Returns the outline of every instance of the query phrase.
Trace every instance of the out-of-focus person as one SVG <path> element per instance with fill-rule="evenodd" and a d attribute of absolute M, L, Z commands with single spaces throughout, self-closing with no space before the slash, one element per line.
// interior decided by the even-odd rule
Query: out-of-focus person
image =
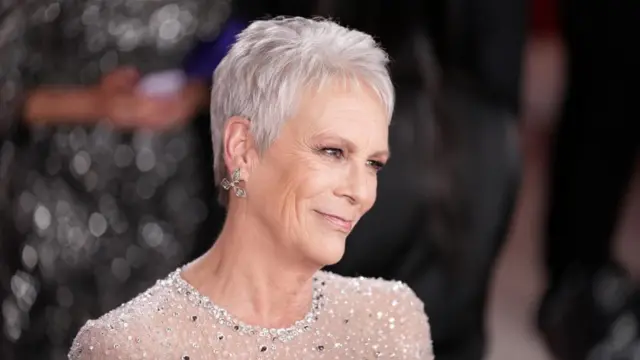
<path fill-rule="evenodd" d="M 207 214 L 201 173 L 206 166 L 198 162 L 201 150 L 189 121 L 200 105 L 207 104 L 206 82 L 182 77 L 176 69 L 196 41 L 213 37 L 229 12 L 229 2 L 220 0 L 156 1 L 19 1 L 3 1 L 0 5 L 0 217 L 0 302 L 2 306 L 1 351 L 3 359 L 64 359 L 74 335 L 83 323 L 130 299 L 190 258 L 199 227 Z"/>
<path fill-rule="evenodd" d="M 640 341 L 638 330 L 640 322 L 640 290 L 613 254 L 613 239 L 636 163 L 640 141 L 640 121 L 637 114 L 637 99 L 635 88 L 640 80 L 638 69 L 640 57 L 632 44 L 637 42 L 637 25 L 640 20 L 640 3 L 636 1 L 583 2 L 575 0 L 562 0 L 557 3 L 560 35 L 566 47 L 567 67 L 566 92 L 559 123 L 554 135 L 551 155 L 550 186 L 545 237 L 545 253 L 548 287 L 539 310 L 538 324 L 543 336 L 555 358 L 565 360 L 620 360 L 637 358 Z"/>
<path fill-rule="evenodd" d="M 70 360 L 166 358 L 185 359 L 309 359 L 390 358 L 420 360 L 433 360 L 429 330 L 423 304 L 406 284 L 376 279 L 344 277 L 320 270 L 326 265 L 336 263 L 343 255 L 348 235 L 376 201 L 377 175 L 389 158 L 388 129 L 394 105 L 394 90 L 386 66 L 389 58 L 369 34 L 344 28 L 333 22 L 296 17 L 256 21 L 240 33 L 237 41 L 215 71 L 211 96 L 211 118 L 216 186 L 222 187 L 220 201 L 227 209 L 225 225 L 208 253 L 175 272 L 132 301 L 85 326 L 78 334 L 70 353 Z"/>

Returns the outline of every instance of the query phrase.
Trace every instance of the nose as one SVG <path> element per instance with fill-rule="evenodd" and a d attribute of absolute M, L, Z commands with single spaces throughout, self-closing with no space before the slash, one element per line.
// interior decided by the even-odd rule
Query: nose
<path fill-rule="evenodd" d="M 349 170 L 345 172 L 344 178 L 341 185 L 336 190 L 338 196 L 345 198 L 353 205 L 363 205 L 367 207 L 375 201 L 375 196 L 377 180 L 375 175 L 371 175 L 371 170 L 363 166 L 354 165 L 349 167 Z"/>

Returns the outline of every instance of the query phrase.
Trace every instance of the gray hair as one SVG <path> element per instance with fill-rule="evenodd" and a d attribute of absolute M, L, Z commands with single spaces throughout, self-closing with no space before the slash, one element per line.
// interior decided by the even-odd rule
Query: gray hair
<path fill-rule="evenodd" d="M 228 174 L 224 160 L 223 137 L 225 123 L 230 117 L 241 116 L 250 120 L 250 130 L 254 137 L 259 151 L 264 152 L 277 137 L 280 129 L 286 120 L 295 114 L 299 100 L 299 95 L 305 86 L 320 86 L 328 80 L 338 77 L 357 84 L 364 83 L 373 89 L 386 109 L 390 121 L 393 110 L 395 98 L 393 86 L 387 68 L 389 58 L 370 35 L 343 27 L 329 20 L 295 17 L 289 18 L 280 17 L 269 20 L 255 21 L 237 36 L 237 40 L 214 72 L 211 96 L 211 127 L 214 156 L 214 177 L 217 186 Z M 228 193 L 221 191 L 219 199 L 222 205 L 227 205 Z"/>

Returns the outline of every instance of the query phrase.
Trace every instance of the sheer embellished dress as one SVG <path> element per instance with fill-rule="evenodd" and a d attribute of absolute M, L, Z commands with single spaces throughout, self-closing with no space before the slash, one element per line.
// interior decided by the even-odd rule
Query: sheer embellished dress
<path fill-rule="evenodd" d="M 177 270 L 130 302 L 94 321 L 90 321 L 79 331 L 69 355 L 69 360 L 152 359 L 198 360 L 212 359 L 341 359 L 396 359 L 429 360 L 433 359 L 429 327 L 423 304 L 404 283 L 365 278 L 347 278 L 327 272 L 319 272 L 314 279 L 314 291 L 312 305 L 307 315 L 288 328 L 268 329 L 243 323 L 225 310 L 213 303 L 183 279 Z"/>

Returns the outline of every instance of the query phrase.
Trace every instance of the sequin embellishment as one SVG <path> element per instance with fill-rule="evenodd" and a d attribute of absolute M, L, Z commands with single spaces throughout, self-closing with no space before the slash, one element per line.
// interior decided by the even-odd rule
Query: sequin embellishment
<path fill-rule="evenodd" d="M 429 328 L 423 305 L 408 286 L 398 282 L 363 278 L 348 278 L 322 271 L 315 274 L 314 304 L 302 321 L 287 329 L 269 329 L 243 324 L 201 294 L 179 275 L 179 269 L 132 301 L 94 321 L 88 322 L 79 333 L 69 354 L 69 360 L 153 359 L 212 360 L 229 359 L 290 360 L 297 359 L 312 360 L 329 359 L 352 360 L 394 359 L 417 360 L 432 360 L 433 356 Z"/>
<path fill-rule="evenodd" d="M 222 325 L 232 329 L 236 333 L 244 335 L 256 335 L 278 341 L 287 342 L 292 340 L 302 333 L 312 330 L 312 326 L 317 320 L 324 305 L 325 299 L 323 292 L 324 283 L 317 278 L 313 278 L 313 291 L 311 307 L 303 319 L 295 322 L 295 324 L 287 328 L 281 328 L 277 329 L 248 325 L 235 318 L 226 310 L 216 305 L 207 297 L 201 294 L 190 284 L 182 278 L 180 274 L 181 270 L 176 270 L 168 278 L 176 284 L 178 294 L 184 294 L 193 305 L 203 307 Z M 260 351 L 263 353 L 266 349 Z"/>

